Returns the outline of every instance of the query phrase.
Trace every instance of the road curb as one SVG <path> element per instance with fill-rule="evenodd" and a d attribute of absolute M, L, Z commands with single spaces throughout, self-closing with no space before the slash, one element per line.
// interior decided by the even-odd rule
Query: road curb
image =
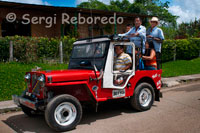
<path fill-rule="evenodd" d="M 166 80 L 163 81 L 162 79 L 162 89 L 173 87 L 180 86 L 180 85 L 189 83 L 194 82 L 200 81 L 200 77 L 196 78 L 192 78 L 184 79 L 179 79 L 173 80 L 175 78 L 172 78 L 172 80 L 165 81 Z M 165 79 L 164 77 L 163 79 Z"/>
<path fill-rule="evenodd" d="M 192 79 L 184 80 L 180 80 L 181 83 L 192 82 L 196 81 L 200 81 L 200 78 L 195 78 L 197 79 Z"/>
<path fill-rule="evenodd" d="M 12 106 L 14 107 L 7 107 L 0 109 L 0 114 L 2 114 L 10 112 L 21 111 L 21 108 L 17 106 Z"/>

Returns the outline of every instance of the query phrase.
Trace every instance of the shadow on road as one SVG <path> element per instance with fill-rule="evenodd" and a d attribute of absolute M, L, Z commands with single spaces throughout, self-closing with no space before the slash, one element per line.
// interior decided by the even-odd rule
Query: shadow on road
<path fill-rule="evenodd" d="M 119 99 L 120 100 L 114 100 L 100 103 L 98 107 L 98 112 L 95 112 L 95 111 L 91 109 L 87 109 L 87 108 L 83 110 L 83 117 L 81 122 L 79 123 L 82 124 L 92 124 L 90 123 L 97 121 L 95 120 L 105 119 L 121 115 L 124 113 L 137 113 L 137 111 L 132 109 L 130 106 L 128 101 L 127 100 L 123 100 Z"/>
<path fill-rule="evenodd" d="M 18 133 L 31 132 L 38 132 L 36 133 L 42 132 L 46 132 L 50 133 L 53 132 L 47 125 L 43 116 L 34 117 L 34 118 L 29 117 L 24 114 L 22 114 L 20 115 L 12 116 L 10 117 L 6 120 L 3 122 L 5 123 L 15 131 Z"/>
<path fill-rule="evenodd" d="M 93 111 L 95 110 L 88 109 L 84 109 L 83 112 L 83 116 L 81 121 L 79 124 L 79 125 L 86 124 L 90 125 L 92 123 L 98 120 L 105 119 L 121 115 L 124 113 L 137 113 L 137 111 L 133 110 L 130 106 L 126 100 L 114 100 L 116 101 L 111 101 L 105 102 L 100 104 L 98 108 L 98 112 Z M 14 130 L 19 133 L 26 132 L 49 132 L 47 133 L 55 132 L 51 130 L 46 123 L 43 115 L 41 115 L 37 117 L 31 118 L 25 115 L 26 114 L 21 114 L 19 115 L 9 117 L 6 121 L 5 119 L 4 123 L 5 123 Z"/>

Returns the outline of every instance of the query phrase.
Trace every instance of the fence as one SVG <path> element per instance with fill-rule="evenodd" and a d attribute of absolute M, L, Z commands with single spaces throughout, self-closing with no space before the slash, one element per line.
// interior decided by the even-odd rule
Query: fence
<path fill-rule="evenodd" d="M 16 37 L 12 37 L 0 38 L 0 62 L 10 62 L 14 61 L 21 62 L 30 63 L 34 62 L 43 63 L 59 63 L 68 62 L 72 49 L 72 45 L 75 40 L 75 38 L 71 38 L 67 36 L 62 38 L 44 38 L 42 37 L 40 38 L 24 37 L 14 36 Z"/>
<path fill-rule="evenodd" d="M 13 62 L 14 60 L 13 56 L 14 57 L 13 53 L 14 55 L 13 50 L 14 52 L 13 47 L 13 41 L 10 41 L 9 50 L 9 62 Z M 63 43 L 64 42 L 60 41 L 59 48 L 59 57 L 60 59 L 59 63 L 62 64 L 63 64 L 64 60 L 63 62 L 63 55 L 64 57 L 63 52 Z M 51 60 L 53 60 L 52 58 Z M 46 61 L 47 61 L 47 60 L 46 59 Z M 57 62 L 58 62 L 58 61 L 57 60 Z"/>

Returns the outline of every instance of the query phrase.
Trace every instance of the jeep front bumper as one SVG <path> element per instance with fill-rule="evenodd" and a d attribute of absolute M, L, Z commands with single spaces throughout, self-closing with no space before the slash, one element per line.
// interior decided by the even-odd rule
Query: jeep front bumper
<path fill-rule="evenodd" d="M 12 95 L 12 98 L 15 104 L 19 106 L 22 105 L 23 105 L 30 108 L 34 110 L 37 110 L 38 104 L 37 102 L 34 102 L 30 100 L 16 95 Z"/>

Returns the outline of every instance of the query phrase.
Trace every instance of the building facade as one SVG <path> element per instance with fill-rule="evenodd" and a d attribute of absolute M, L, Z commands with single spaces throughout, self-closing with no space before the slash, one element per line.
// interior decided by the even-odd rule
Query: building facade
<path fill-rule="evenodd" d="M 46 37 L 60 37 L 65 35 L 69 35 L 78 36 L 78 38 L 82 38 L 94 36 L 104 35 L 108 35 L 116 33 L 121 33 L 125 32 L 126 26 L 128 24 L 133 24 L 135 17 L 139 15 L 135 14 L 117 12 L 100 10 L 99 10 L 67 7 L 62 7 L 44 6 L 38 5 L 24 4 L 8 2 L 4 2 L 0 1 L 0 37 L 19 35 L 20 36 Z M 145 20 L 149 16 L 140 15 L 138 16 Z M 80 20 L 80 23 L 76 21 L 76 20 Z M 83 19 L 80 18 L 85 18 L 85 23 Z M 110 18 L 111 24 L 109 21 Z M 122 22 L 123 17 L 123 24 Z M 119 21 L 120 23 L 116 22 Z M 107 17 L 107 22 L 106 20 Z"/>

